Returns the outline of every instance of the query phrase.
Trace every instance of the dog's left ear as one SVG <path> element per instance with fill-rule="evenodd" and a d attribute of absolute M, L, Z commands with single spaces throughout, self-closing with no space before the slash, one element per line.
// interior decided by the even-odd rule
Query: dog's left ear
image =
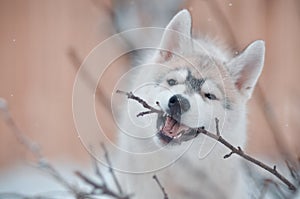
<path fill-rule="evenodd" d="M 252 43 L 239 55 L 233 58 L 227 65 L 229 72 L 234 80 L 235 84 L 239 91 L 249 99 L 251 96 L 258 79 L 262 71 L 262 70 L 264 63 L 265 49 L 265 45 L 264 41 L 260 40 L 257 40 Z"/>
<path fill-rule="evenodd" d="M 173 55 L 173 53 L 178 53 L 182 52 L 181 48 L 186 50 L 185 46 L 190 45 L 191 39 L 191 29 L 192 25 L 191 16 L 188 10 L 182 10 L 175 15 L 169 23 L 165 29 L 163 33 L 162 39 L 159 46 L 160 50 L 160 54 L 159 55 L 161 60 L 165 61 L 169 60 Z"/>

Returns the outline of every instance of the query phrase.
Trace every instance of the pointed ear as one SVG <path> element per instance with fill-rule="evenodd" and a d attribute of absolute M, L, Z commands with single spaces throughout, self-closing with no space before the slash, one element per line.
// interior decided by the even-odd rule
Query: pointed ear
<path fill-rule="evenodd" d="M 185 46 L 190 44 L 191 40 L 191 29 L 192 25 L 191 16 L 188 10 L 182 10 L 174 16 L 165 29 L 160 44 L 159 48 L 161 49 L 160 52 L 160 60 L 161 58 L 164 62 L 165 61 L 169 60 L 172 56 L 172 52 L 178 52 L 182 51 L 181 49 Z"/>
<path fill-rule="evenodd" d="M 257 40 L 252 43 L 239 55 L 233 58 L 227 65 L 229 71 L 231 75 L 235 82 L 235 84 L 239 91 L 249 99 L 251 96 L 256 83 L 261 73 L 264 63 L 265 49 L 265 45 L 264 41 L 260 40 Z"/>

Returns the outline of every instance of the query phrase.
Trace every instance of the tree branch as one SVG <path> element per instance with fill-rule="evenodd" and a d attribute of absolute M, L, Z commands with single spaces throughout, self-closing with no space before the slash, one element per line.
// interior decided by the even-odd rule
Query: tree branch
<path fill-rule="evenodd" d="M 110 196 L 116 199 L 130 199 L 130 197 L 129 195 L 125 195 L 119 194 L 115 192 L 111 189 L 106 186 L 106 184 L 100 184 L 91 179 L 85 175 L 81 172 L 80 171 L 76 171 L 75 174 L 82 180 L 87 184 L 91 186 L 92 186 L 93 189 L 91 193 L 87 193 L 87 195 L 95 195 L 96 190 L 97 190 L 101 191 L 100 195 L 105 195 Z"/>
<path fill-rule="evenodd" d="M 141 104 L 144 108 L 149 109 L 149 111 L 142 112 L 138 114 L 137 113 L 137 117 L 146 115 L 147 114 L 155 113 L 159 114 L 163 114 L 163 111 L 161 110 L 159 110 L 149 105 L 148 104 L 147 102 L 140 98 L 136 96 L 131 92 L 127 92 L 119 90 L 117 90 L 116 93 L 126 95 L 128 99 L 131 99 L 136 101 Z"/>
<path fill-rule="evenodd" d="M 130 199 L 132 195 L 125 195 L 122 190 L 121 186 L 118 180 L 117 179 L 113 169 L 112 170 L 112 165 L 109 156 L 108 152 L 104 144 L 102 143 L 101 142 L 101 146 L 104 152 L 104 154 L 106 161 L 108 165 L 109 171 L 117 188 L 119 193 L 116 192 L 107 186 L 107 185 L 106 181 L 99 168 L 95 158 L 93 156 L 93 162 L 96 175 L 99 177 L 102 183 L 100 184 L 96 182 L 79 171 L 76 171 L 75 174 L 88 185 L 92 186 L 93 190 L 89 193 L 92 195 L 93 194 L 97 194 L 96 191 L 101 191 L 100 195 L 105 195 L 110 196 L 116 199 Z"/>
<path fill-rule="evenodd" d="M 236 154 L 240 156 L 246 160 L 262 168 L 275 176 L 285 184 L 287 185 L 290 190 L 295 191 L 297 190 L 296 186 L 293 185 L 290 181 L 277 171 L 276 166 L 271 167 L 256 159 L 252 157 L 247 154 L 239 147 L 235 147 L 226 140 L 220 135 L 215 134 L 208 131 L 202 128 L 198 128 L 197 130 L 199 134 L 200 133 L 203 134 L 216 140 L 220 143 L 227 147 L 227 148 L 231 150 L 231 153 L 227 155 L 224 156 L 224 158 L 229 158 L 232 154 Z"/>
<path fill-rule="evenodd" d="M 169 199 L 169 198 L 166 191 L 165 190 L 165 189 L 161 184 L 157 176 L 155 175 L 154 174 L 153 178 L 156 182 L 161 190 L 164 196 L 164 199 Z"/>
<path fill-rule="evenodd" d="M 0 111 L 7 125 L 12 131 L 17 139 L 27 150 L 31 152 L 36 159 L 38 168 L 39 168 L 47 173 L 51 176 L 59 183 L 72 193 L 76 198 L 80 198 L 80 193 L 76 187 L 63 178 L 61 174 L 50 164 L 42 154 L 39 146 L 25 135 L 17 125 L 14 120 L 8 108 L 7 102 L 4 99 L 0 98 Z"/>
<path fill-rule="evenodd" d="M 103 143 L 102 147 L 105 153 L 105 157 L 109 166 L 109 170 L 118 188 L 119 193 L 115 192 L 107 186 L 106 182 L 102 174 L 99 169 L 95 159 L 94 160 L 95 173 L 99 177 L 103 184 L 99 184 L 86 176 L 82 172 L 78 171 L 75 172 L 76 175 L 87 184 L 93 187 L 93 189 L 91 192 L 83 191 L 71 184 L 66 180 L 63 177 L 43 156 L 38 145 L 29 139 L 19 128 L 15 122 L 8 109 L 7 103 L 4 99 L 0 98 L 0 111 L 6 123 L 11 129 L 14 134 L 18 140 L 26 149 L 32 153 L 38 164 L 38 168 L 39 168 L 47 173 L 70 192 L 77 199 L 94 198 L 100 195 L 106 195 L 116 199 L 130 199 L 131 195 L 124 195 L 120 185 L 116 177 L 112 168 L 111 162 L 109 158 L 108 153 Z M 15 193 L 0 193 L 0 197 L 5 196 L 18 197 L 23 199 L 51 198 L 44 196 L 26 196 L 21 194 Z M 102 192 L 100 193 L 95 193 L 96 189 Z"/>
<path fill-rule="evenodd" d="M 120 194 L 123 194 L 123 192 L 119 182 L 112 167 L 112 165 L 109 157 L 108 152 L 104 144 L 102 142 L 101 145 L 104 151 L 105 158 L 109 167 L 109 172 L 110 170 L 111 175 L 113 178 L 115 184 Z"/>
<path fill-rule="evenodd" d="M 285 184 L 287 185 L 290 190 L 295 191 L 297 190 L 296 186 L 281 174 L 277 171 L 276 166 L 271 167 L 245 153 L 241 148 L 240 146 L 236 147 L 231 144 L 221 136 L 219 131 L 218 122 L 219 121 L 216 117 L 216 132 L 218 133 L 212 133 L 208 131 L 201 127 L 202 128 L 196 128 L 198 134 L 202 134 L 207 136 L 217 141 L 232 151 L 228 154 L 224 156 L 225 159 L 230 157 L 231 155 L 236 154 L 248 161 L 258 166 L 272 174 Z M 132 94 L 132 92 L 117 91 L 117 93 L 119 93 L 126 94 L 129 99 L 132 99 L 143 105 L 146 109 L 153 110 L 155 110 L 150 113 L 155 113 L 162 114 L 162 111 L 156 109 L 151 106 L 145 101 L 139 97 Z"/>

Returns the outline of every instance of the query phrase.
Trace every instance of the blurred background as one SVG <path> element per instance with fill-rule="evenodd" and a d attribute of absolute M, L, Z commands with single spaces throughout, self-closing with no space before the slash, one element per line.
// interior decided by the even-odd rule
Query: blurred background
<path fill-rule="evenodd" d="M 72 91 L 76 73 L 83 60 L 95 46 L 115 33 L 132 28 L 148 26 L 164 27 L 176 12 L 183 8 L 190 10 L 193 16 L 193 34 L 203 36 L 207 35 L 221 41 L 235 51 L 239 52 L 255 39 L 262 39 L 266 41 L 266 57 L 265 66 L 257 88 L 252 99 L 249 103 L 249 126 L 248 135 L 249 139 L 247 151 L 251 154 L 273 158 L 278 158 L 280 154 L 288 154 L 296 159 L 300 153 L 300 122 L 300 89 L 299 85 L 300 65 L 300 1 L 296 0 L 277 1 L 259 0 L 244 1 L 234 0 L 176 0 L 154 1 L 140 0 L 42 0 L 0 0 L 0 97 L 6 98 L 13 118 L 22 131 L 42 147 L 44 155 L 53 161 L 71 161 L 83 165 L 88 164 L 89 156 L 82 145 L 78 137 L 73 120 L 72 105 Z M 98 117 L 102 122 L 104 131 L 109 132 L 109 136 L 114 140 L 115 130 L 110 110 L 110 98 L 115 84 L 122 74 L 130 68 L 132 60 L 131 56 L 124 56 L 105 71 L 98 90 L 97 101 Z M 0 171 L 6 171 L 26 159 L 31 158 L 31 154 L 19 143 L 4 120 L 0 120 Z M 133 38 L 125 38 L 128 48 L 134 46 L 141 39 L 147 39 L 146 35 L 138 35 Z M 115 45 L 115 51 L 121 51 L 124 46 Z"/>

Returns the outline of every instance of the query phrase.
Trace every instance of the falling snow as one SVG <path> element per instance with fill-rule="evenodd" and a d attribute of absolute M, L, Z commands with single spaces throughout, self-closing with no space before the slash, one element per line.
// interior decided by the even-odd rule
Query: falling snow
<path fill-rule="evenodd" d="M 233 4 L 231 3 L 227 4 L 231 7 Z"/>

